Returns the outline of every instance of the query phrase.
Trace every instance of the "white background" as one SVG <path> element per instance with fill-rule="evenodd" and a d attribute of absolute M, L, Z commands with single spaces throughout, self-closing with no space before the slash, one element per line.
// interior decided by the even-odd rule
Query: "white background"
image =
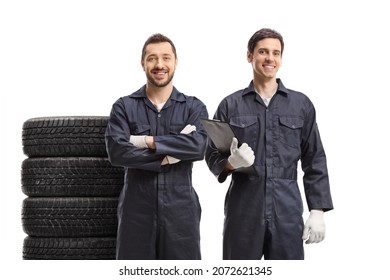
<path fill-rule="evenodd" d="M 21 190 L 20 176 L 21 164 L 26 157 L 22 151 L 21 134 L 23 122 L 32 117 L 86 115 L 108 115 L 115 100 L 136 90 L 145 83 L 145 76 L 140 65 L 141 49 L 145 40 L 154 33 L 161 32 L 172 39 L 178 51 L 179 64 L 174 79 L 174 85 L 185 94 L 196 96 L 205 103 L 211 117 L 222 97 L 248 85 L 252 77 L 251 66 L 246 61 L 246 44 L 251 35 L 261 27 L 269 27 L 281 32 L 285 41 L 283 64 L 278 75 L 287 87 L 303 92 L 310 97 L 317 109 L 317 120 L 326 151 L 335 210 L 326 213 L 327 235 L 323 243 L 305 246 L 306 260 L 302 262 L 261 262 L 229 263 L 239 265 L 272 265 L 275 269 L 271 279 L 290 277 L 294 279 L 325 279 L 341 276 L 388 277 L 389 231 L 388 199 L 389 189 L 389 133 L 388 99 L 389 31 L 390 23 L 385 1 L 214 1 L 208 0 L 186 1 L 72 1 L 15 1 L 1 1 L 0 12 L 1 167 L 1 245 L 0 250 L 2 272 L 7 271 L 18 277 L 25 276 L 31 279 L 66 279 L 70 278 L 119 279 L 118 270 L 124 265 L 131 266 L 139 263 L 107 261 L 96 262 L 90 261 L 66 262 L 22 261 L 22 243 L 25 236 L 21 224 L 21 204 L 25 196 Z M 201 225 L 202 262 L 184 262 L 183 266 L 208 267 L 227 264 L 220 261 L 222 250 L 223 203 L 228 183 L 219 184 L 202 161 L 195 164 L 193 179 L 203 209 Z M 177 262 L 140 262 L 142 266 L 181 263 Z"/>

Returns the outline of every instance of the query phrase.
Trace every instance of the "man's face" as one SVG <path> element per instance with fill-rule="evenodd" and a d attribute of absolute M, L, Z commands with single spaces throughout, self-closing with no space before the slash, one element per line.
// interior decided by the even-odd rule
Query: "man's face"
<path fill-rule="evenodd" d="M 252 64 L 254 75 L 261 79 L 275 79 L 278 71 L 282 63 L 281 45 L 278 39 L 271 38 L 267 38 L 257 42 L 253 55 L 248 51 L 247 56 L 248 62 Z"/>
<path fill-rule="evenodd" d="M 165 87 L 172 81 L 177 64 L 177 60 L 172 50 L 170 43 L 166 42 L 156 43 L 150 44 L 146 46 L 145 55 L 143 61 L 141 61 L 142 66 L 146 74 L 147 79 L 149 84 L 153 85 L 157 87 Z"/>

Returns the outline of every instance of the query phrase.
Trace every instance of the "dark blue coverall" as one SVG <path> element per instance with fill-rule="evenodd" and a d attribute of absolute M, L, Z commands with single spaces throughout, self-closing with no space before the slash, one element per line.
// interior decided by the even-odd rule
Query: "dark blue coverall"
<path fill-rule="evenodd" d="M 106 131 L 106 145 L 109 158 L 111 163 L 116 166 L 122 166 L 125 170 L 125 178 L 124 187 L 119 197 L 118 212 L 117 259 L 178 259 L 189 260 L 201 258 L 200 247 L 200 234 L 199 229 L 201 213 L 201 209 L 198 197 L 192 185 L 192 171 L 193 161 L 203 160 L 207 143 L 207 135 L 200 122 L 200 118 L 208 118 L 207 109 L 201 101 L 194 97 L 184 95 L 174 88 L 170 98 L 159 113 L 146 95 L 144 86 L 129 96 L 122 97 L 114 103 Z M 141 149 L 129 143 L 130 135 L 153 135 L 157 150 Z M 182 161 L 175 164 L 161 166 L 162 161 L 167 154 Z M 196 126 L 196 131 L 189 134 L 180 134 L 181 130 L 188 124 Z"/>
<path fill-rule="evenodd" d="M 297 164 L 300 159 L 303 172 L 304 189 L 309 210 L 314 209 L 322 209 L 326 211 L 333 208 L 329 184 L 325 153 L 321 141 L 316 122 L 315 109 L 312 103 L 304 94 L 285 88 L 278 78 L 278 89 L 267 108 L 259 95 L 255 92 L 252 81 L 248 88 L 233 93 L 222 100 L 213 118 L 229 123 L 241 143 L 247 143 L 253 150 L 255 154 L 255 168 L 258 175 L 249 175 L 233 171 L 230 185 L 225 200 L 225 215 L 223 249 L 223 259 L 230 259 L 304 259 L 304 254 L 302 236 L 304 223 L 302 218 L 303 210 L 303 204 L 297 181 Z M 210 169 L 220 182 L 225 181 L 228 174 L 224 170 L 228 155 L 221 155 L 210 140 L 206 152 L 206 161 Z"/>

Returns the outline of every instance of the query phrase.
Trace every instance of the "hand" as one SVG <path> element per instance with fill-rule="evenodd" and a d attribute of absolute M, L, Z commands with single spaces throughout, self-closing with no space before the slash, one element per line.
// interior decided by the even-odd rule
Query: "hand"
<path fill-rule="evenodd" d="M 325 239 L 325 224 L 323 218 L 323 211 L 321 210 L 311 210 L 310 215 L 305 224 L 302 239 L 306 240 L 305 244 L 318 243 Z"/>
<path fill-rule="evenodd" d="M 183 134 L 188 134 L 194 132 L 192 131 L 196 131 L 196 127 L 193 125 L 187 124 L 180 133 Z M 168 164 L 174 164 L 180 162 L 181 160 L 168 155 L 165 158 Z"/>
<path fill-rule="evenodd" d="M 234 169 L 251 166 L 254 162 L 255 158 L 253 150 L 246 143 L 242 144 L 238 149 L 238 142 L 237 138 L 233 137 L 230 149 L 231 154 L 228 159 L 229 162 Z"/>
<path fill-rule="evenodd" d="M 167 164 L 174 164 L 180 162 L 181 160 L 168 155 L 164 158 L 167 160 Z"/>
<path fill-rule="evenodd" d="M 188 134 L 194 131 L 196 131 L 196 126 L 188 124 L 189 125 L 186 125 L 180 133 L 183 134 Z"/>
<path fill-rule="evenodd" d="M 148 147 L 146 143 L 146 135 L 131 135 L 130 138 L 129 142 L 138 148 L 143 148 L 147 149 Z"/>

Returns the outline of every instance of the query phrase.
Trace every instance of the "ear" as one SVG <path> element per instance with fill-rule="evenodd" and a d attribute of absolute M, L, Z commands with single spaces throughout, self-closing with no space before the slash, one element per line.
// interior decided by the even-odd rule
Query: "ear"
<path fill-rule="evenodd" d="M 247 52 L 247 59 L 248 63 L 252 63 L 253 59 L 253 55 L 251 54 L 249 50 Z"/>
<path fill-rule="evenodd" d="M 144 71 L 145 71 L 144 62 L 143 58 L 142 60 L 141 58 L 141 65 Z"/>

